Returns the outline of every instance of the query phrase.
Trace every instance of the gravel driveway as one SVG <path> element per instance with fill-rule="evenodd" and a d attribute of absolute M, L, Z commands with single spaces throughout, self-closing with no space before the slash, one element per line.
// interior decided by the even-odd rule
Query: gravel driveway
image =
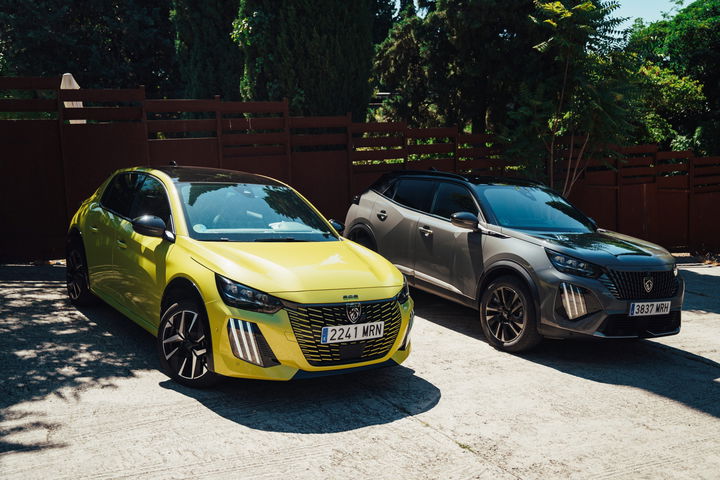
<path fill-rule="evenodd" d="M 681 271 L 687 282 L 682 334 L 660 340 L 603 343 L 547 341 L 530 354 L 512 355 L 496 351 L 484 342 L 475 312 L 414 290 L 417 307 L 413 352 L 404 366 L 343 376 L 284 383 L 230 380 L 213 390 L 195 391 L 175 384 L 157 370 L 153 337 L 105 305 L 78 311 L 65 302 L 63 266 L 0 266 L 0 478 L 308 478 L 436 479 L 471 478 L 583 478 L 720 479 L 720 268 L 694 264 L 685 256 Z"/>

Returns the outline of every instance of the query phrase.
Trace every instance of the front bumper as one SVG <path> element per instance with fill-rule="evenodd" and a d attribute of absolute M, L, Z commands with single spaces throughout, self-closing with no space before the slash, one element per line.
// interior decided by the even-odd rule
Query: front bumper
<path fill-rule="evenodd" d="M 538 286 L 540 302 L 540 320 L 537 331 L 545 337 L 554 338 L 590 337 L 601 338 L 652 338 L 678 334 L 681 326 L 681 311 L 684 298 L 684 282 L 679 275 L 677 289 L 673 296 L 658 298 L 618 298 L 618 293 L 608 282 L 565 274 L 550 268 L 538 273 Z M 670 301 L 670 311 L 659 315 L 629 316 L 631 304 L 641 302 L 665 302 Z M 574 291 L 584 291 L 581 308 L 586 308 L 588 312 L 573 319 L 567 317 L 567 310 L 574 307 L 576 303 L 563 303 L 563 284 L 567 287 L 572 284 Z"/>
<path fill-rule="evenodd" d="M 411 347 L 409 341 L 403 345 L 409 329 L 414 306 L 412 299 L 401 305 L 395 303 L 399 312 L 399 323 L 393 338 L 387 340 L 388 347 L 382 355 L 374 355 L 365 360 L 360 354 L 355 358 L 346 355 L 342 360 L 323 362 L 309 353 L 307 345 L 321 342 L 319 338 L 307 338 L 308 332 L 298 331 L 304 338 L 298 338 L 290 320 L 293 310 L 284 308 L 274 314 L 266 314 L 236 309 L 228 306 L 218 299 L 206 304 L 212 339 L 213 371 L 224 376 L 283 381 L 303 377 L 339 374 L 366 368 L 379 367 L 402 363 L 410 355 Z M 246 359 L 238 358 L 246 351 L 250 353 Z M 229 324 L 237 327 L 234 332 Z M 350 342 L 357 346 L 359 342 Z"/>

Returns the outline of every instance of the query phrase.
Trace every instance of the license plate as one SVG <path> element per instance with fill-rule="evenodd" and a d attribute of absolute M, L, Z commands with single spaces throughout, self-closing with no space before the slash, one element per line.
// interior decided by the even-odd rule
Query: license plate
<path fill-rule="evenodd" d="M 380 321 L 381 322 L 366 323 L 354 325 L 347 325 L 323 327 L 321 333 L 321 343 L 326 344 L 364 340 L 379 338 L 383 336 L 384 328 L 384 322 Z"/>
<path fill-rule="evenodd" d="M 642 316 L 655 315 L 668 314 L 670 311 L 670 301 L 663 301 L 661 302 L 653 302 L 631 303 L 629 316 Z"/>

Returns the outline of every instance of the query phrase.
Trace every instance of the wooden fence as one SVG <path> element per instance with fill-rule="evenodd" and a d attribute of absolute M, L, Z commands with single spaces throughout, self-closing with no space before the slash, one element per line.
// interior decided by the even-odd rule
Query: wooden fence
<path fill-rule="evenodd" d="M 410 128 L 404 123 L 355 123 L 349 115 L 328 117 L 290 117 L 287 102 L 224 102 L 219 97 L 209 100 L 146 100 L 144 88 L 59 90 L 60 78 L 0 78 L 0 189 L 1 259 L 56 258 L 63 256 L 64 236 L 71 214 L 114 169 L 137 165 L 197 165 L 246 171 L 268 175 L 288 182 L 310 199 L 327 216 L 342 220 L 353 196 L 366 188 L 384 172 L 400 169 L 428 169 L 498 175 L 512 174 L 515 170 L 502 158 L 492 136 L 467 134 L 455 128 Z M 628 163 L 598 162 L 581 178 L 571 198 L 603 226 L 657 241 L 666 246 L 718 245 L 717 223 L 710 207 L 720 201 L 720 168 L 717 159 L 694 159 L 686 152 L 657 152 L 657 146 L 628 150 Z"/>

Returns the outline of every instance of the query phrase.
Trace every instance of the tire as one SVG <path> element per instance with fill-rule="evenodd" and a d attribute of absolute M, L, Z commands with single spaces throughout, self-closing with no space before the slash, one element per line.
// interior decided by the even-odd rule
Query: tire
<path fill-rule="evenodd" d="M 352 239 L 355 242 L 373 251 L 377 251 L 376 244 L 372 236 L 373 235 L 360 227 L 353 232 Z"/>
<path fill-rule="evenodd" d="M 483 294 L 480 303 L 480 316 L 481 326 L 488 343 L 499 350 L 516 353 L 529 350 L 539 344 L 542 338 L 537 331 L 537 314 L 532 297 L 526 285 L 516 277 L 510 276 L 504 276 L 492 281 Z"/>
<path fill-rule="evenodd" d="M 66 285 L 69 298 L 71 303 L 76 306 L 89 306 L 97 303 L 97 297 L 90 291 L 89 284 L 89 277 L 85 252 L 82 242 L 79 238 L 73 238 L 68 241 L 66 248 Z"/>
<path fill-rule="evenodd" d="M 176 382 L 194 388 L 207 388 L 219 382 L 220 376 L 209 370 L 207 365 L 208 351 L 211 346 L 210 338 L 206 335 L 207 323 L 207 317 L 204 309 L 196 300 L 182 300 L 169 306 L 162 315 L 157 337 L 157 346 L 160 363 L 163 371 Z"/>

